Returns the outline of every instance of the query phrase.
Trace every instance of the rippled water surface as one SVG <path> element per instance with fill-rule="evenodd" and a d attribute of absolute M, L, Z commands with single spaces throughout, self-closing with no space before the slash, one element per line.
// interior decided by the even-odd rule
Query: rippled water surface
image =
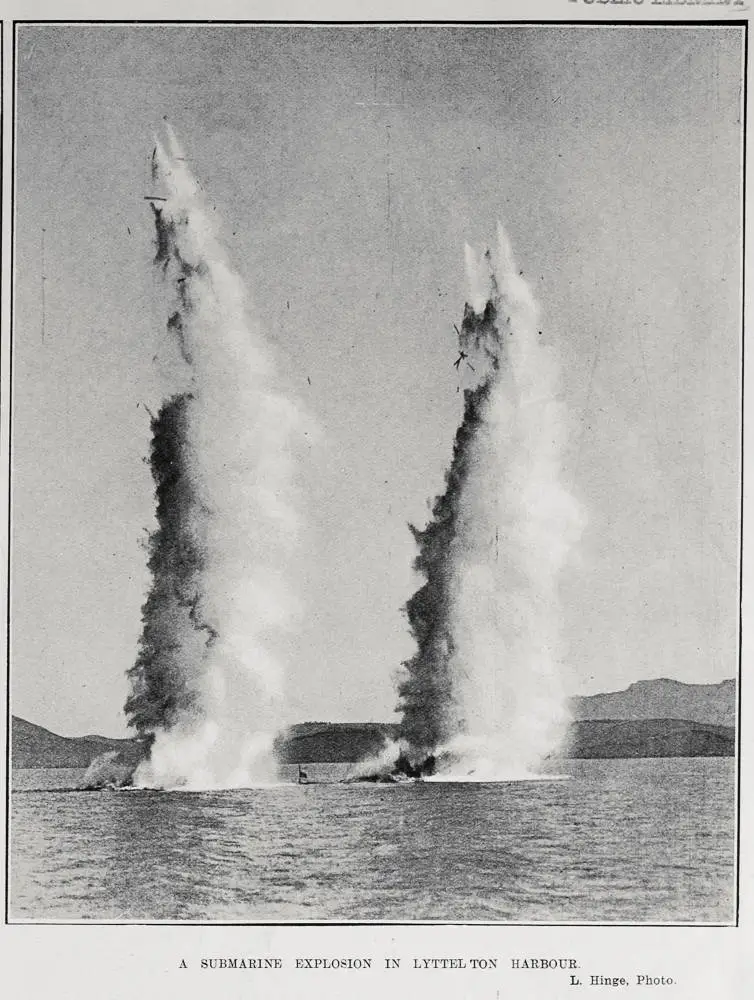
<path fill-rule="evenodd" d="M 305 921 L 730 922 L 734 919 L 734 762 L 730 759 L 568 761 L 569 780 L 478 784 L 341 785 L 325 783 L 215 792 L 110 791 L 87 793 L 72 790 L 81 772 L 13 771 L 11 866 L 11 920 Z M 333 777 L 322 765 L 317 778 Z"/>

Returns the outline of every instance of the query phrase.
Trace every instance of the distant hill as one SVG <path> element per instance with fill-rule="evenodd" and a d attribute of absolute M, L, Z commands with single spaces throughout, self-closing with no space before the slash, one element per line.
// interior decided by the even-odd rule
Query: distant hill
<path fill-rule="evenodd" d="M 710 685 L 694 685 L 661 678 L 636 682 L 623 691 L 569 699 L 574 721 L 566 744 L 568 756 L 582 758 L 650 757 L 655 756 L 727 756 L 735 754 L 736 683 L 733 679 Z M 396 738 L 397 726 L 384 723 L 357 724 L 313 722 L 293 726 L 278 744 L 279 755 L 284 763 L 329 762 L 350 762 L 378 754 L 387 739 Z"/>
<path fill-rule="evenodd" d="M 688 720 L 666 719 L 618 720 L 586 720 L 574 722 L 570 728 L 563 757 L 597 759 L 652 757 L 734 756 L 735 751 L 735 731 L 733 727 L 705 724 Z M 386 740 L 395 738 L 397 727 L 391 724 L 310 724 L 292 727 L 284 739 L 279 740 L 278 751 L 281 762 L 286 764 L 330 762 L 354 762 L 379 755 Z"/>
<path fill-rule="evenodd" d="M 700 723 L 681 719 L 642 719 L 638 720 L 586 720 L 575 722 L 570 729 L 565 756 L 572 758 L 610 759 L 617 758 L 735 756 L 735 731 L 733 727 Z"/>
<path fill-rule="evenodd" d="M 71 738 L 62 737 L 36 725 L 14 716 L 12 720 L 11 743 L 12 767 L 17 768 L 29 767 L 64 768 L 86 768 L 94 758 L 107 751 L 120 750 L 131 745 L 131 741 L 126 739 L 118 740 L 95 735 Z"/>
<path fill-rule="evenodd" d="M 276 742 L 276 749 L 281 763 L 301 763 L 312 762 L 351 763 L 377 755 L 381 750 L 386 740 L 395 739 L 398 725 L 385 723 L 303 723 L 292 727 Z"/>
<path fill-rule="evenodd" d="M 709 685 L 688 684 L 665 678 L 638 681 L 623 691 L 569 699 L 574 720 L 617 719 L 681 719 L 701 723 L 728 726 L 734 726 L 736 715 L 736 682 L 732 679 Z"/>
<path fill-rule="evenodd" d="M 714 685 L 691 685 L 667 679 L 636 682 L 624 691 L 570 699 L 574 720 L 567 743 L 567 756 L 578 758 L 663 757 L 684 756 L 730 756 L 734 754 L 736 690 L 734 679 Z M 292 727 L 275 742 L 280 760 L 287 764 L 324 762 L 349 763 L 379 754 L 386 739 L 396 738 L 396 724 L 305 722 Z M 134 741 L 93 735 L 74 738 L 62 737 L 15 716 L 12 721 L 12 767 L 85 768 L 103 752 L 132 750 Z"/>

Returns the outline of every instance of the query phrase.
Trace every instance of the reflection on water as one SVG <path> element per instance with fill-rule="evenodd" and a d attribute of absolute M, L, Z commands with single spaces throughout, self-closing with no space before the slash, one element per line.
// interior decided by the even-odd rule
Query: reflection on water
<path fill-rule="evenodd" d="M 487 784 L 439 783 L 388 785 L 289 784 L 265 788 L 212 792 L 121 791 L 89 793 L 43 789 L 75 787 L 80 772 L 13 772 L 10 918 L 28 920 L 364 921 L 661 922 L 729 922 L 733 921 L 734 840 L 734 761 L 727 758 L 568 762 L 571 780 Z M 340 774 L 323 770 L 317 778 L 335 780 Z"/>

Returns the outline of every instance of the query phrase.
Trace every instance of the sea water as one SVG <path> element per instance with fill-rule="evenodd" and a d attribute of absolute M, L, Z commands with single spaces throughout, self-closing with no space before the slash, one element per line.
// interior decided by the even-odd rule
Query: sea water
<path fill-rule="evenodd" d="M 83 772 L 24 770 L 13 771 L 10 918 L 15 921 L 193 921 L 206 922 L 413 921 L 685 923 L 729 923 L 735 919 L 735 763 L 729 758 L 567 761 L 568 779 L 493 783 L 411 783 L 396 785 L 329 784 L 343 769 L 313 764 L 305 770 L 319 783 L 207 792 L 73 791 Z"/>

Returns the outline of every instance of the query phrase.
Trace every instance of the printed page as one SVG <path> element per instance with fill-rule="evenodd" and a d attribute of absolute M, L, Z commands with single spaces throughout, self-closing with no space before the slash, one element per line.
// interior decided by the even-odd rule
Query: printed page
<path fill-rule="evenodd" d="M 746 681 L 748 566 L 745 554 L 748 4 L 563 0 L 559 2 L 443 4 L 119 4 L 2 2 L 2 494 L 6 660 L 3 976 L 9 997 L 363 997 L 574 998 L 611 996 L 738 1000 L 751 990 L 751 867 L 747 856 L 750 701 Z"/>

